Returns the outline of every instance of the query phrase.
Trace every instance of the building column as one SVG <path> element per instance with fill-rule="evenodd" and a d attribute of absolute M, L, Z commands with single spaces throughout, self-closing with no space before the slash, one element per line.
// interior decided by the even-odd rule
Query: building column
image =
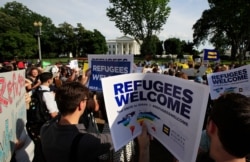
<path fill-rule="evenodd" d="M 137 50 L 138 46 L 137 48 L 137 43 L 135 42 L 133 43 L 134 49 L 134 54 L 137 54 Z"/>
<path fill-rule="evenodd" d="M 123 43 L 121 43 L 121 55 L 123 55 Z"/>
<path fill-rule="evenodd" d="M 127 41 L 126 46 L 126 55 L 130 54 L 129 53 L 129 43 Z"/>
<path fill-rule="evenodd" d="M 117 56 L 117 41 L 115 44 L 115 53 Z"/>
<path fill-rule="evenodd" d="M 131 43 L 131 54 L 135 55 L 133 54 L 135 54 L 134 50 L 135 52 L 134 43 L 135 42 Z"/>

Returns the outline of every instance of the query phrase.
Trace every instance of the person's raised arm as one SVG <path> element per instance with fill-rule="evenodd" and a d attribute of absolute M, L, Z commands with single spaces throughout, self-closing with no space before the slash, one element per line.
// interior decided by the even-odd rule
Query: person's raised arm
<path fill-rule="evenodd" d="M 147 132 L 147 127 L 144 123 L 142 126 L 142 133 L 137 137 L 139 145 L 139 162 L 149 162 L 150 160 L 149 146 L 150 144 L 150 137 Z"/>

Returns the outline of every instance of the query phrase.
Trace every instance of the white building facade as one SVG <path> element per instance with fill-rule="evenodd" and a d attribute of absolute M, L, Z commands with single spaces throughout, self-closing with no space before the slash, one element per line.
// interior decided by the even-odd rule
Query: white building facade
<path fill-rule="evenodd" d="M 140 55 L 140 44 L 134 39 L 130 37 L 126 36 L 123 36 L 113 40 L 108 40 L 106 41 L 108 49 L 108 50 L 107 54 L 120 55 L 129 55 L 131 54 L 136 55 Z"/>

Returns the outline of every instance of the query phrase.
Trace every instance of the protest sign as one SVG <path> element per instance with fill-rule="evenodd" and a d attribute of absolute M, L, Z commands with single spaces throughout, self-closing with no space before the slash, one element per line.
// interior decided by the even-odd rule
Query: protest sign
<path fill-rule="evenodd" d="M 103 90 L 102 89 L 101 82 L 101 78 L 111 76 L 117 75 L 121 74 L 132 73 L 133 67 L 133 55 L 88 55 L 88 64 L 90 69 L 91 67 L 91 75 L 90 77 L 88 86 L 90 90 L 99 91 Z"/>
<path fill-rule="evenodd" d="M 191 162 L 195 161 L 198 150 L 205 113 L 209 94 L 209 87 L 205 85 L 199 84 L 171 76 L 152 73 L 142 74 L 134 73 L 110 77 L 102 78 L 102 85 L 108 119 L 110 128 L 115 150 L 117 150 L 139 135 L 141 132 L 141 126 L 142 122 L 145 122 L 148 128 L 149 133 L 157 139 L 180 161 Z"/>
<path fill-rule="evenodd" d="M 183 69 L 181 71 L 189 76 L 201 76 L 205 75 L 205 74 L 207 67 L 206 67 L 202 65 L 203 66 L 198 67 L 200 68 L 198 69 L 191 68 Z"/>
<path fill-rule="evenodd" d="M 82 71 L 85 72 L 88 70 L 88 63 L 84 62 Z"/>
<path fill-rule="evenodd" d="M 219 54 L 217 50 L 211 49 L 204 49 L 204 58 L 202 59 L 206 60 L 217 61 L 219 60 Z"/>
<path fill-rule="evenodd" d="M 132 72 L 134 60 L 134 55 L 106 55 L 96 54 L 98 55 L 94 54 L 88 54 L 88 60 L 89 68 L 91 68 L 91 62 L 94 61 L 105 61 L 112 62 L 110 61 L 115 62 L 131 62 L 131 66 L 130 64 L 131 68 L 130 66 L 131 72 Z"/>
<path fill-rule="evenodd" d="M 92 73 L 90 78 L 89 87 L 90 90 L 100 91 L 102 90 L 101 79 L 102 78 L 106 77 L 111 76 L 122 74 L 126 74 L 130 72 L 130 62 L 125 62 L 101 61 L 92 61 L 91 72 Z"/>
<path fill-rule="evenodd" d="M 73 69 L 78 69 L 78 60 L 71 60 L 69 64 L 70 68 Z"/>
<path fill-rule="evenodd" d="M 1 147 L 0 152 L 0 161 L 2 162 L 7 161 L 5 162 L 10 161 L 11 155 L 13 153 L 15 141 L 16 141 L 17 136 L 20 136 L 20 134 L 24 128 L 26 120 L 25 94 L 25 70 L 19 70 L 17 71 L 8 72 L 4 73 L 0 73 L 0 133 L 1 131 L 0 138 L 0 143 Z"/>
<path fill-rule="evenodd" d="M 196 76 L 201 76 L 205 75 L 205 73 L 207 69 L 208 68 L 203 65 L 201 65 L 197 71 Z"/>
<path fill-rule="evenodd" d="M 208 82 L 210 89 L 211 99 L 217 99 L 221 94 L 226 93 L 232 93 L 232 92 L 236 93 L 240 93 L 246 96 L 250 96 L 250 82 L 249 78 L 250 74 L 250 65 L 246 65 L 241 67 L 225 71 L 208 74 L 207 77 Z"/>
<path fill-rule="evenodd" d="M 182 69 L 181 71 L 189 76 L 195 76 L 196 72 L 197 71 L 193 68 L 189 68 L 185 69 Z"/>

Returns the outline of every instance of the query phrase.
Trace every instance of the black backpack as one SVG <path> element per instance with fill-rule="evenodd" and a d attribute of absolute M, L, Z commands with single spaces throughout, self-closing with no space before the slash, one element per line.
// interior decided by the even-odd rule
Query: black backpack
<path fill-rule="evenodd" d="M 32 93 L 30 105 L 29 109 L 27 111 L 27 123 L 26 125 L 27 131 L 32 140 L 36 140 L 39 136 L 40 134 L 40 130 L 43 124 L 51 119 L 51 116 L 48 110 L 44 101 L 43 100 L 43 93 L 46 92 L 50 92 L 47 90 L 42 90 L 38 88 Z"/>

